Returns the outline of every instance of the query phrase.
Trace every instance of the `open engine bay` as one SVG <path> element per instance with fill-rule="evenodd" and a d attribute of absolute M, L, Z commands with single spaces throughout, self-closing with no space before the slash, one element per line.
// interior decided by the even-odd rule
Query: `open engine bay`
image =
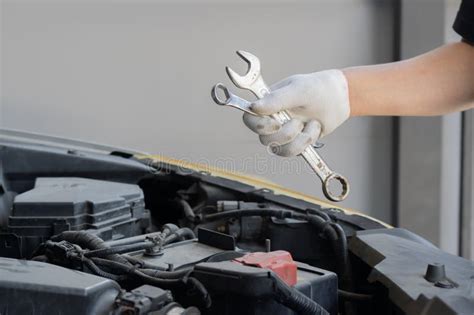
<path fill-rule="evenodd" d="M 286 314 L 472 314 L 474 309 L 474 262 L 445 253 L 417 235 L 403 229 L 391 228 L 368 217 L 277 193 L 265 187 L 256 187 L 243 182 L 119 151 L 110 152 L 42 143 L 32 139 L 0 138 L 0 314 Z"/>

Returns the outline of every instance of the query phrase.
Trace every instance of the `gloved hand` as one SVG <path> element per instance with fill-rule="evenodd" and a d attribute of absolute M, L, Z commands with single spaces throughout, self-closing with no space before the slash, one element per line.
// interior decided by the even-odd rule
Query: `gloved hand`
<path fill-rule="evenodd" d="M 245 125 L 260 136 L 261 143 L 270 147 L 275 154 L 288 157 L 300 154 L 308 145 L 313 144 L 320 138 L 326 136 L 339 126 L 349 117 L 350 111 L 347 80 L 341 70 L 328 70 L 315 73 L 291 76 L 277 83 L 271 87 L 271 92 L 261 99 L 254 102 L 250 110 L 262 116 L 256 116 L 245 113 L 243 117 Z M 286 109 L 293 118 L 282 126 L 275 120 L 270 115 Z"/>

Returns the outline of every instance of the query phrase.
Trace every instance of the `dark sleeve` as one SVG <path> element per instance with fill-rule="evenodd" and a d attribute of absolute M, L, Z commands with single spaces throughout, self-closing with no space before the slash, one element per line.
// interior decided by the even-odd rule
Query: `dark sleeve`
<path fill-rule="evenodd" d="M 474 45 L 474 0 L 462 0 L 461 5 L 454 22 L 453 29 L 465 40 Z"/>

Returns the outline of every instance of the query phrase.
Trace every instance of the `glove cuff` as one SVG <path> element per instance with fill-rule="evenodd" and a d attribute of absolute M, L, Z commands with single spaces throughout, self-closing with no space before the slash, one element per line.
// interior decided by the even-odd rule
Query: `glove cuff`
<path fill-rule="evenodd" d="M 323 137 L 329 134 L 333 131 L 349 118 L 350 114 L 349 92 L 347 79 L 342 71 L 337 69 L 333 69 L 315 73 L 321 78 L 320 82 L 323 83 L 316 88 L 323 93 L 318 93 L 318 94 L 327 96 L 320 100 L 325 103 L 326 110 L 320 122 L 322 126 L 321 137 Z"/>

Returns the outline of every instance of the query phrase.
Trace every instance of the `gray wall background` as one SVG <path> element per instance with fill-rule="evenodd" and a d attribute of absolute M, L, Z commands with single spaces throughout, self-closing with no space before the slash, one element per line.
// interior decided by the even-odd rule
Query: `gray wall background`
<path fill-rule="evenodd" d="M 324 69 L 392 61 L 393 55 L 393 1 L 347 0 L 289 1 L 102 1 L 2 1 L 1 53 L 2 75 L 1 127 L 18 129 L 132 148 L 214 165 L 263 177 L 283 185 L 322 198 L 320 182 L 301 161 L 271 157 L 259 143 L 257 137 L 243 126 L 240 113 L 230 109 L 218 108 L 211 100 L 209 94 L 211 86 L 220 81 L 230 85 L 223 68 L 228 65 L 244 73 L 245 67 L 233 52 L 238 49 L 249 50 L 261 58 L 265 77 L 269 84 L 291 74 L 310 72 Z M 391 205 L 392 119 L 386 118 L 354 118 L 323 141 L 327 145 L 319 151 L 331 167 L 349 177 L 353 192 L 343 204 L 389 222 Z"/>

